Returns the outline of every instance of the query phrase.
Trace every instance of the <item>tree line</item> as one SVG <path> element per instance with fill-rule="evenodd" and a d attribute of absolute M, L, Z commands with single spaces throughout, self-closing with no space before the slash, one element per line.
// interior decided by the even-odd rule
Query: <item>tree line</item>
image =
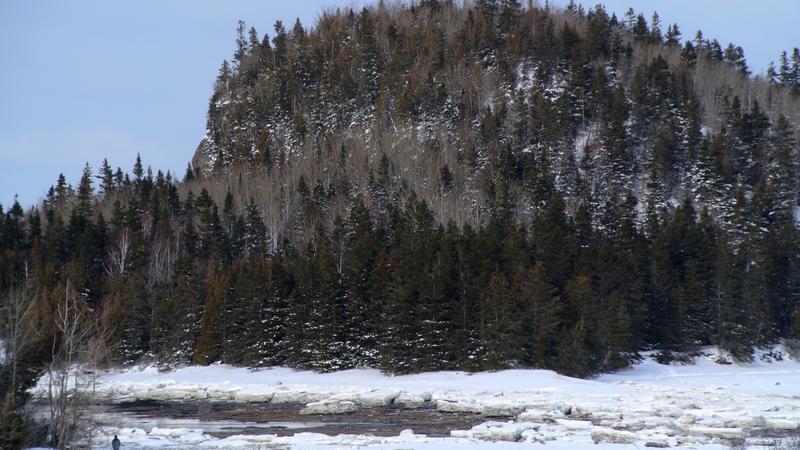
<path fill-rule="evenodd" d="M 732 236 L 687 197 L 671 214 L 650 211 L 645 222 L 640 224 L 636 197 L 615 195 L 599 210 L 586 197 L 571 216 L 550 172 L 537 172 L 530 184 L 541 200 L 530 224 L 513 221 L 513 206 L 503 185 L 487 225 L 479 229 L 439 223 L 429 205 L 412 191 L 386 201 L 389 179 L 376 173 L 370 197 L 355 197 L 347 215 L 334 218 L 331 231 L 314 218 L 325 208 L 326 192 L 300 187 L 306 224 L 303 232 L 311 235 L 304 245 L 272 241 L 257 204 L 238 205 L 229 191 L 220 208 L 205 189 L 180 199 L 174 183 L 151 175 L 133 176 L 126 205 L 116 200 L 108 221 L 98 212 L 91 171 L 87 168 L 76 190 L 67 189 L 67 198 L 51 198 L 42 206 L 49 225 L 43 231 L 37 210 L 25 217 L 17 203 L 3 217 L 4 287 L 33 290 L 37 305 L 30 320 L 39 326 L 38 339 L 49 343 L 48 329 L 67 288 L 93 313 L 115 363 L 128 364 L 149 360 L 166 364 L 207 364 L 218 362 L 249 366 L 282 365 L 326 371 L 368 366 L 395 373 L 450 369 L 487 370 L 514 367 L 547 368 L 578 376 L 618 369 L 636 360 L 641 349 L 660 349 L 665 360 L 695 351 L 704 345 L 715 344 L 748 361 L 753 347 L 795 335 L 798 322 L 798 231 L 789 217 L 775 218 L 772 205 L 761 212 L 767 216 L 734 246 Z M 62 201 L 69 205 L 66 221 L 61 218 Z"/>

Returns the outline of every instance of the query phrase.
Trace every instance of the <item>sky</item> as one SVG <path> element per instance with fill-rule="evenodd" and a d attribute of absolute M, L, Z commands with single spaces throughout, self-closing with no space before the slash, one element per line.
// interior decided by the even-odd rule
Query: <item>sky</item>
<path fill-rule="evenodd" d="M 274 20 L 282 19 L 288 28 L 298 16 L 306 28 L 312 25 L 323 8 L 358 6 L 366 2 L 349 0 L 306 0 L 291 2 L 271 0 L 141 0 L 134 2 L 36 0 L 0 0 L 0 86 L 5 87 L 0 100 L 0 205 L 9 206 L 17 194 L 21 204 L 26 208 L 40 201 L 61 172 L 75 185 L 87 161 L 95 171 L 105 159 L 129 172 L 138 152 L 147 166 L 182 175 L 204 133 L 208 101 L 221 61 L 233 55 L 236 23 L 241 19 L 260 32 L 272 35 Z M 621 17 L 630 6 L 649 17 L 656 8 L 665 26 L 676 21 L 687 39 L 700 27 L 707 38 L 716 38 L 725 46 L 730 40 L 743 47 L 752 71 L 763 72 L 770 60 L 776 60 L 780 51 L 800 45 L 800 28 L 795 23 L 800 14 L 800 0 L 660 0 L 604 0 L 607 9 Z M 568 0 L 550 0 L 551 5 L 564 6 Z M 578 1 L 590 8 L 598 1 Z"/>

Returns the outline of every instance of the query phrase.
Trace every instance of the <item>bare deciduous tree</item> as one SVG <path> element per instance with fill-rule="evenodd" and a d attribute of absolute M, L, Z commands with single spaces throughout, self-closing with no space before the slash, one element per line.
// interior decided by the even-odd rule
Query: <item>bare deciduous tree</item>
<path fill-rule="evenodd" d="M 175 261 L 177 252 L 176 247 L 165 233 L 158 233 L 151 243 L 150 262 L 148 273 L 148 280 L 150 284 L 157 284 L 170 279 L 172 275 L 172 271 Z"/>
<path fill-rule="evenodd" d="M 3 298 L 2 306 L 3 314 L 2 332 L 4 348 L 2 365 L 10 372 L 10 386 L 9 393 L 12 393 L 17 383 L 18 366 L 21 359 L 29 349 L 34 339 L 34 330 L 29 321 L 33 311 L 35 295 L 26 278 L 25 284 L 10 289 Z"/>
<path fill-rule="evenodd" d="M 50 445 L 59 449 L 67 448 L 78 442 L 89 443 L 93 432 L 92 417 L 96 375 L 96 361 L 98 354 L 98 340 L 93 340 L 95 327 L 94 320 L 85 302 L 78 296 L 67 281 L 63 301 L 58 302 L 54 321 L 55 331 L 53 338 L 51 360 L 47 368 L 49 415 L 49 435 Z"/>
<path fill-rule="evenodd" d="M 112 277 L 126 273 L 132 245 L 133 235 L 129 228 L 125 228 L 120 232 L 116 241 L 109 247 L 107 260 L 104 266 L 106 273 Z"/>

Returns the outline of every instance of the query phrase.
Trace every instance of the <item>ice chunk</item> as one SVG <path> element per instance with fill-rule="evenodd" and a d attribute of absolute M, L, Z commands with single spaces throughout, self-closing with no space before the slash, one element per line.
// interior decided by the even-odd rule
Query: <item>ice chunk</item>
<path fill-rule="evenodd" d="M 797 419 L 766 418 L 763 427 L 767 429 L 778 430 L 797 430 L 800 426 L 800 420 Z"/>
<path fill-rule="evenodd" d="M 523 405 L 509 401 L 494 401 L 485 403 L 481 409 L 481 414 L 488 417 L 507 417 L 518 416 L 525 409 Z"/>
<path fill-rule="evenodd" d="M 731 439 L 740 439 L 743 435 L 743 430 L 740 428 L 718 428 L 699 426 L 693 426 L 688 428 L 688 433 L 692 435 L 698 435 L 712 438 Z"/>
<path fill-rule="evenodd" d="M 681 426 L 689 425 L 695 423 L 696 419 L 695 415 L 689 414 L 685 414 L 675 419 L 675 423 Z"/>
<path fill-rule="evenodd" d="M 560 425 L 566 429 L 571 431 L 580 430 L 586 430 L 592 428 L 593 424 L 589 421 L 578 420 L 562 419 L 557 419 L 556 423 Z"/>
<path fill-rule="evenodd" d="M 306 390 L 286 388 L 284 389 L 276 390 L 273 394 L 271 402 L 274 403 L 304 403 L 306 404 L 321 401 L 329 397 L 326 393 L 312 392 Z"/>
<path fill-rule="evenodd" d="M 455 400 L 438 399 L 436 402 L 436 409 L 445 412 L 453 412 L 480 413 L 483 411 L 483 406 L 472 400 L 467 400 L 463 399 Z"/>
<path fill-rule="evenodd" d="M 208 440 L 208 437 L 203 434 L 201 430 L 181 428 L 163 428 L 155 427 L 146 435 L 149 437 L 157 437 L 166 438 L 172 441 L 176 441 L 185 444 L 196 444 Z"/>
<path fill-rule="evenodd" d="M 517 415 L 520 421 L 539 422 L 550 423 L 554 422 L 558 418 L 564 417 L 560 411 L 550 410 L 533 410 L 529 409 Z"/>
<path fill-rule="evenodd" d="M 234 396 L 234 401 L 238 403 L 247 403 L 264 402 L 264 403 L 272 401 L 274 394 L 273 392 L 261 392 L 237 391 Z"/>
<path fill-rule="evenodd" d="M 191 429 L 181 428 L 164 428 L 154 427 L 147 435 L 154 436 L 162 436 L 171 438 L 180 436 L 195 431 Z"/>
<path fill-rule="evenodd" d="M 602 427 L 593 427 L 591 433 L 592 440 L 595 444 L 602 443 L 631 444 L 636 441 L 636 434 L 631 432 Z"/>
<path fill-rule="evenodd" d="M 358 393 L 355 397 L 355 401 L 360 405 L 368 407 L 378 407 L 391 405 L 400 395 L 400 391 L 385 389 L 376 389 L 366 392 Z"/>
<path fill-rule="evenodd" d="M 345 400 L 323 400 L 307 404 L 299 413 L 304 415 L 315 414 L 339 414 L 352 412 L 358 409 L 354 402 Z"/>
<path fill-rule="evenodd" d="M 426 403 L 430 402 L 432 397 L 430 392 L 413 393 L 407 392 L 400 392 L 393 402 L 396 404 L 411 409 L 421 408 L 425 406 Z"/>
<path fill-rule="evenodd" d="M 502 422 L 490 421 L 473 427 L 469 432 L 462 435 L 465 437 L 471 437 L 477 439 L 492 441 L 503 441 L 516 442 L 520 440 L 523 432 L 530 429 L 535 429 L 536 425 L 531 423 L 509 422 Z"/>
<path fill-rule="evenodd" d="M 234 401 L 236 393 L 241 389 L 237 387 L 223 387 L 218 385 L 209 387 L 206 391 L 209 398 L 214 400 L 227 401 Z"/>
<path fill-rule="evenodd" d="M 400 432 L 398 437 L 400 438 L 407 439 L 413 439 L 415 436 L 414 431 L 411 429 L 405 429 Z"/>
<path fill-rule="evenodd" d="M 777 447 L 780 443 L 779 441 L 773 438 L 746 438 L 745 443 L 746 447 Z"/>

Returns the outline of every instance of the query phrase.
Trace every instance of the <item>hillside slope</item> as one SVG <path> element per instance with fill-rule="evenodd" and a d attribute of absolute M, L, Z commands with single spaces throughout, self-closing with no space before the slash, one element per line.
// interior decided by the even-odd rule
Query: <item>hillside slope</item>
<path fill-rule="evenodd" d="M 272 188 L 260 195 L 227 182 L 236 197 L 246 201 L 253 195 L 263 211 L 287 214 L 280 205 L 292 202 L 290 191 L 276 196 L 275 189 L 304 182 L 330 192 L 345 178 L 348 188 L 332 194 L 336 203 L 348 204 L 355 195 L 377 196 L 368 173 L 388 172 L 390 197 L 405 182 L 432 207 L 439 222 L 484 227 L 500 200 L 498 186 L 507 190 L 514 220 L 528 224 L 547 194 L 537 190 L 537 179 L 548 176 L 573 214 L 586 201 L 597 208 L 631 193 L 636 200 L 637 221 L 643 222 L 648 214 L 673 211 L 683 198 L 691 198 L 697 209 L 708 208 L 712 217 L 730 231 L 744 232 L 757 217 L 741 217 L 742 197 L 761 202 L 766 190 L 776 197 L 778 213 L 793 215 L 798 201 L 796 145 L 789 139 L 800 123 L 800 101 L 789 87 L 750 77 L 743 51 L 732 44 L 723 51 L 717 40 L 702 39 L 702 34 L 684 44 L 676 25 L 663 35 L 659 25 L 632 15 L 621 21 L 599 8 L 588 11 L 521 8 L 517 2 L 483 2 L 473 9 L 435 1 L 409 7 L 378 5 L 358 11 L 329 11 L 308 31 L 298 22 L 289 30 L 278 22 L 271 40 L 241 26 L 234 61 L 223 63 L 208 110 L 208 129 L 192 160 L 200 173 L 257 171 L 255 185 Z M 294 237 L 291 220 L 270 228 L 272 235 Z M 329 227 L 338 209 L 325 217 Z"/>

